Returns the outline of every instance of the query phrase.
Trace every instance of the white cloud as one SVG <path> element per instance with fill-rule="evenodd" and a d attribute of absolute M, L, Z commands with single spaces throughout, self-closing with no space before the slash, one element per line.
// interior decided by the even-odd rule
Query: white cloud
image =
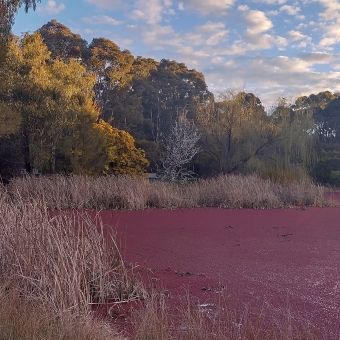
<path fill-rule="evenodd" d="M 157 24 L 150 27 L 151 26 L 146 27 L 138 28 L 138 31 L 141 35 L 143 42 L 152 47 L 158 49 L 162 49 L 166 46 L 177 45 L 182 42 L 182 38 L 175 32 L 171 26 L 162 26 Z"/>
<path fill-rule="evenodd" d="M 115 26 L 123 23 L 122 21 L 118 21 L 113 18 L 106 15 L 97 15 L 99 16 L 85 17 L 83 19 L 84 21 L 91 24 L 96 24 L 111 25 Z"/>
<path fill-rule="evenodd" d="M 238 5 L 238 10 L 243 11 L 248 11 L 249 9 L 250 8 L 246 5 L 240 5 L 239 7 Z"/>
<path fill-rule="evenodd" d="M 128 24 L 124 32 L 124 38 L 133 37 L 134 42 L 125 40 L 124 45 L 130 44 L 132 53 L 158 59 L 167 58 L 186 63 L 189 68 L 195 68 L 204 74 L 211 90 L 219 90 L 230 85 L 238 85 L 251 84 L 252 88 L 245 89 L 258 93 L 263 103 L 270 102 L 280 95 L 288 97 L 300 94 L 310 94 L 330 88 L 334 91 L 340 88 L 340 60 L 340 56 L 336 56 L 331 50 L 340 40 L 339 0 L 305 0 L 301 1 L 273 0 L 236 1 L 230 0 L 124 0 L 125 5 L 130 13 L 125 12 L 125 15 L 142 22 L 124 20 Z M 95 5 L 100 9 L 121 10 L 123 4 L 122 0 L 84 0 Z M 109 17 L 113 12 L 100 12 L 89 15 L 89 19 L 99 23 L 99 18 Z M 317 2 L 323 6 L 320 14 L 310 11 L 316 7 L 308 8 L 311 2 Z M 174 10 L 178 13 L 171 23 L 164 24 L 167 14 L 171 14 Z M 209 16 L 205 21 L 196 16 Z M 112 15 L 116 20 L 123 20 L 116 15 Z M 118 43 L 119 36 L 111 38 Z M 185 25 L 173 26 L 178 22 Z M 139 48 L 144 43 L 144 49 Z M 285 23 L 286 18 L 291 21 Z M 321 66 L 323 71 L 319 71 Z"/>
<path fill-rule="evenodd" d="M 271 104 L 280 96 L 291 98 L 301 95 L 321 92 L 328 88 L 335 89 L 340 88 L 340 79 L 335 78 L 340 76 L 340 72 L 326 73 L 316 72 L 310 67 L 309 63 L 299 58 L 290 58 L 285 56 L 269 57 L 242 57 L 236 56 L 226 62 L 217 64 L 212 68 L 207 68 L 200 69 L 205 75 L 208 84 L 217 91 L 232 85 L 241 86 L 248 83 L 255 84 L 257 88 L 244 86 L 246 91 L 254 92 L 258 94 L 263 104 L 268 107 Z M 228 80 L 220 75 L 228 74 Z"/>
<path fill-rule="evenodd" d="M 256 10 L 252 10 L 243 16 L 243 18 L 248 27 L 247 32 L 250 34 L 257 34 L 268 31 L 269 29 L 273 27 L 271 20 L 269 20 L 266 16 L 264 12 Z"/>
<path fill-rule="evenodd" d="M 328 37 L 321 39 L 319 43 L 319 46 L 322 47 L 328 47 L 337 43 L 338 41 L 339 40 L 334 37 Z"/>
<path fill-rule="evenodd" d="M 171 7 L 173 2 L 169 0 L 137 0 L 134 5 L 135 9 L 131 12 L 129 16 L 134 20 L 141 20 L 151 25 L 154 25 L 158 23 L 162 20 L 162 13 L 171 14 L 175 14 L 174 10 Z"/>
<path fill-rule="evenodd" d="M 205 24 L 200 26 L 196 26 L 193 32 L 188 33 L 186 36 L 186 41 L 190 41 L 190 45 L 207 45 L 214 46 L 224 42 L 228 39 L 228 30 L 225 29 L 225 24 L 221 22 L 213 22 L 209 21 Z"/>
<path fill-rule="evenodd" d="M 286 12 L 289 15 L 293 15 L 293 16 L 298 14 L 299 11 L 300 13 L 300 8 L 298 7 L 296 7 L 288 5 L 283 5 L 285 6 L 280 7 L 280 11 L 282 12 Z"/>
<path fill-rule="evenodd" d="M 307 28 L 308 26 L 308 24 L 301 23 L 297 26 L 295 27 L 298 29 Z"/>
<path fill-rule="evenodd" d="M 226 56 L 231 55 L 244 54 L 247 52 L 264 50 L 269 49 L 273 47 L 277 47 L 281 49 L 287 45 L 287 40 L 283 37 L 279 36 L 275 37 L 268 34 L 262 34 L 254 35 L 246 33 L 243 37 L 243 40 L 236 40 L 232 45 L 220 47 L 217 46 L 212 48 L 210 47 L 206 47 L 203 49 L 209 53 L 213 56 Z"/>
<path fill-rule="evenodd" d="M 277 37 L 272 36 L 268 34 L 264 34 L 262 35 L 245 35 L 245 41 L 248 43 L 244 44 L 245 43 L 241 44 L 245 47 L 245 51 L 261 50 L 268 49 L 269 49 L 275 46 L 280 47 L 284 47 L 288 44 L 285 38 L 279 36 Z"/>
<path fill-rule="evenodd" d="M 340 13 L 340 4 L 338 0 L 316 0 L 326 8 L 324 12 L 319 14 L 320 18 L 327 21 L 339 18 L 340 16 L 339 11 Z"/>
<path fill-rule="evenodd" d="M 304 15 L 296 15 L 295 18 L 296 19 L 300 21 L 302 21 L 306 19 L 306 16 Z"/>
<path fill-rule="evenodd" d="M 43 6 L 38 6 L 37 11 L 42 14 L 44 15 L 45 14 L 51 15 L 58 14 L 66 8 L 67 7 L 63 4 L 57 5 L 56 1 L 50 0 L 48 0 L 46 6 L 42 7 Z"/>
<path fill-rule="evenodd" d="M 276 10 L 272 10 L 267 12 L 266 11 L 266 15 L 271 16 L 276 16 L 280 13 Z"/>
<path fill-rule="evenodd" d="M 302 34 L 300 31 L 290 30 L 287 34 L 288 41 L 292 42 L 301 40 L 307 37 L 307 36 Z"/>
<path fill-rule="evenodd" d="M 321 47 L 325 47 L 326 48 L 340 42 L 340 17 L 338 20 L 330 24 L 321 26 L 320 30 L 324 33 L 323 34 L 322 38 L 319 43 L 320 48 Z"/>
<path fill-rule="evenodd" d="M 204 15 L 213 14 L 220 14 L 218 15 L 226 14 L 228 9 L 232 6 L 233 6 L 236 1 L 237 0 L 203 0 L 205 1 L 199 0 L 187 0 L 187 5 L 196 10 L 200 12 Z"/>

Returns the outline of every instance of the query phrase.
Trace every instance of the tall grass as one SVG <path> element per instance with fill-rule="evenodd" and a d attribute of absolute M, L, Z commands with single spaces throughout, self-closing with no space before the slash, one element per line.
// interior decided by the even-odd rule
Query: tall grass
<path fill-rule="evenodd" d="M 113 235 L 104 237 L 103 228 L 99 221 L 94 221 L 85 213 L 74 211 L 66 211 L 54 214 L 48 211 L 47 206 L 42 200 L 38 202 L 29 196 L 24 198 L 17 193 L 15 202 L 9 199 L 6 190 L 2 188 L 0 200 L 0 285 L 10 291 L 18 292 L 27 299 L 37 302 L 46 309 L 52 310 L 57 314 L 67 311 L 77 315 L 90 313 L 94 304 L 103 304 L 109 299 L 113 301 L 120 301 L 138 298 L 143 291 L 134 279 L 129 277 Z"/>
<path fill-rule="evenodd" d="M 124 340 L 125 338 L 114 330 L 109 324 L 99 319 L 95 319 L 88 315 L 74 316 L 66 313 L 57 316 L 51 311 L 34 302 L 28 300 L 23 296 L 0 289 L 0 340 L 55 340 L 59 339 L 68 340 Z"/>
<path fill-rule="evenodd" d="M 303 206 L 323 206 L 328 204 L 324 197 L 324 188 L 309 181 L 297 181 L 280 183 L 262 179 L 255 175 L 245 176 L 229 175 L 205 180 L 201 180 L 185 185 L 155 181 L 150 181 L 142 177 L 122 176 L 110 176 L 94 178 L 74 175 L 66 176 L 53 175 L 41 177 L 25 177 L 13 179 L 7 188 L 9 194 L 14 201 L 29 198 L 38 202 L 43 199 L 49 209 L 109 209 L 140 210 L 150 208 L 162 208 L 166 209 L 204 207 L 235 208 L 280 208 L 298 205 Z"/>

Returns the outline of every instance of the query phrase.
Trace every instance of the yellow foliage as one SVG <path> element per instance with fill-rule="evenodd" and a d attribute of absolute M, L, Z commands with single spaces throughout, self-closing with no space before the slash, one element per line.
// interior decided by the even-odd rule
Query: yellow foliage
<path fill-rule="evenodd" d="M 107 152 L 107 161 L 104 167 L 106 173 L 123 174 L 141 174 L 145 172 L 145 168 L 150 164 L 145 157 L 145 154 L 143 150 L 136 148 L 134 139 L 130 134 L 125 131 L 114 128 L 109 124 L 101 120 L 99 122 L 94 124 L 94 128 L 105 141 L 105 145 Z"/>

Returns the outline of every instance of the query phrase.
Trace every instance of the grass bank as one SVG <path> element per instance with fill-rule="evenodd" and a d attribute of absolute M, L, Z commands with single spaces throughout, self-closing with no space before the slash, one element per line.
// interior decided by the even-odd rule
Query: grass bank
<path fill-rule="evenodd" d="M 20 199 L 38 202 L 43 200 L 49 209 L 88 209 L 141 210 L 151 208 L 173 209 L 178 208 L 212 207 L 227 208 L 247 208 L 264 209 L 283 208 L 293 206 L 316 206 L 321 207 L 331 203 L 325 201 L 324 188 L 309 181 L 297 181 L 282 183 L 278 183 L 262 179 L 256 175 L 242 176 L 231 175 L 196 181 L 192 183 L 184 185 L 159 181 L 151 181 L 142 177 L 122 176 L 90 177 L 73 175 L 69 176 L 52 175 L 41 177 L 23 177 L 13 179 L 5 189 L 14 201 Z"/>

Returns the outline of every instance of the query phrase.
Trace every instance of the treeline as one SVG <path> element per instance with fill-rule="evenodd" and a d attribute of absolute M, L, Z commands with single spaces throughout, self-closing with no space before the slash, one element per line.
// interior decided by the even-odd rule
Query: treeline
<path fill-rule="evenodd" d="M 5 61 L 1 66 L 0 105 L 0 118 L 2 122 L 0 130 L 0 158 L 1 176 L 7 178 L 18 173 L 23 168 L 28 172 L 35 168 L 41 173 L 69 173 L 104 174 L 158 172 L 170 180 L 187 179 L 186 174 L 208 177 L 222 173 L 255 173 L 275 179 L 293 179 L 313 176 L 322 182 L 336 184 L 338 151 L 337 115 L 335 105 L 339 95 L 326 92 L 314 96 L 298 98 L 294 104 L 287 103 L 284 99 L 279 99 L 275 107 L 265 110 L 259 98 L 250 93 L 228 90 L 217 98 L 209 91 L 202 73 L 187 68 L 185 64 L 164 59 L 159 62 L 149 58 L 135 57 L 127 50 L 122 50 L 113 42 L 104 38 L 96 38 L 89 43 L 63 25 L 54 20 L 39 28 L 37 32 L 12 39 Z"/>

